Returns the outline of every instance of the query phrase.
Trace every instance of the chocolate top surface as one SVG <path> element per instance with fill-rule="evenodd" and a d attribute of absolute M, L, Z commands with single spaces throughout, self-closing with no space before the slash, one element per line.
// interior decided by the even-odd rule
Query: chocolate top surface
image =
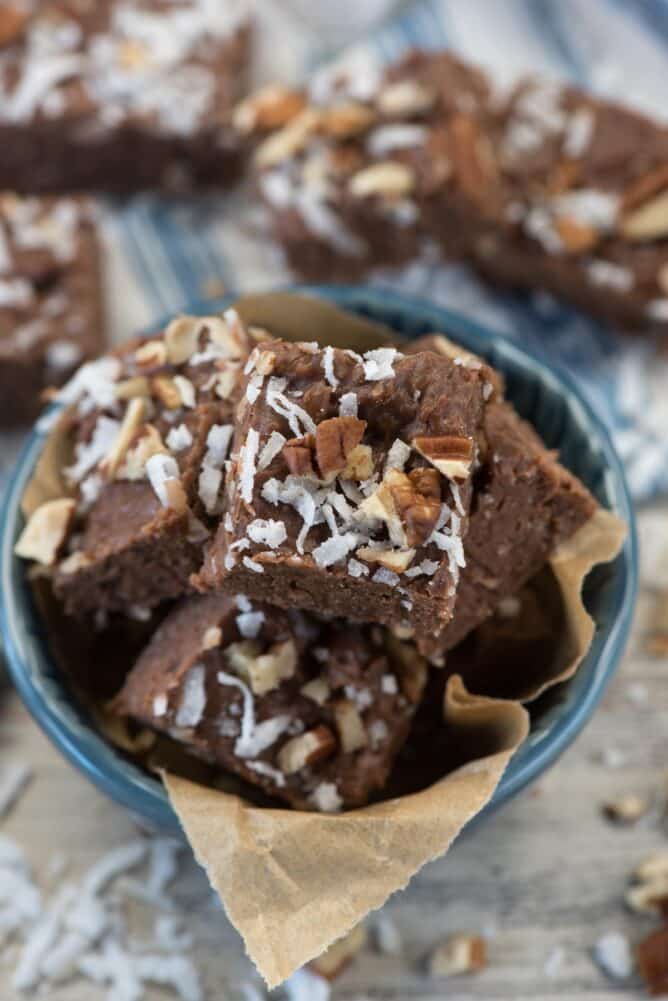
<path fill-rule="evenodd" d="M 247 28 L 247 10 L 245 0 L 65 0 L 50 2 L 18 0 L 0 9 L 0 123 L 15 125 L 34 122 L 56 125 L 65 121 L 80 128 L 80 140 L 127 124 L 179 136 L 190 136 L 204 127 L 219 126 L 228 120 L 231 107 L 240 94 L 240 81 L 245 69 L 245 49 L 234 44 Z"/>
<path fill-rule="evenodd" d="M 533 78 L 523 80 L 511 90 L 500 91 L 489 77 L 448 53 L 415 52 L 362 88 L 355 77 L 340 76 L 323 88 L 316 79 L 300 106 L 278 97 L 271 108 L 279 127 L 261 128 L 272 119 L 265 106 L 247 117 L 262 140 L 255 155 L 262 194 L 279 219 L 278 228 L 294 238 L 300 229 L 345 257 L 363 260 L 371 253 L 366 238 L 373 242 L 374 217 L 394 226 L 398 238 L 410 242 L 413 234 L 438 241 L 443 221 L 438 214 L 441 203 L 475 220 L 477 225 L 447 234 L 451 250 L 483 260 L 496 254 L 498 240 L 530 255 L 532 246 L 543 255 L 572 262 L 584 287 L 636 296 L 648 322 L 668 320 L 668 129 L 629 109 L 600 101 L 567 85 Z"/>
<path fill-rule="evenodd" d="M 482 369 L 426 353 L 406 358 L 393 348 L 380 348 L 361 357 L 353 352 L 307 344 L 263 342 L 249 360 L 227 485 L 226 517 L 215 542 L 211 560 L 214 579 L 240 562 L 271 566 L 284 561 L 323 572 L 405 587 L 407 591 L 436 595 L 454 593 L 462 558 L 461 546 L 471 495 L 471 475 L 484 444 L 481 426 L 485 398 L 494 392 Z"/>
<path fill-rule="evenodd" d="M 211 595 L 183 601 L 162 623 L 128 677 L 115 708 L 170 734 L 195 752 L 214 761 L 296 805 L 329 811 L 365 802 L 372 791 L 383 786 L 395 754 L 405 737 L 426 677 L 425 665 L 409 645 L 399 644 L 378 628 L 318 619 L 299 612 L 287 612 L 240 597 Z"/>

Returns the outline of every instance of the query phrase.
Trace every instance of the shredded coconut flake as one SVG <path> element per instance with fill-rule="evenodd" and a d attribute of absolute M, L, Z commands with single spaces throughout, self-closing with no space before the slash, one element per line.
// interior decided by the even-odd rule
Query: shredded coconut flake
<path fill-rule="evenodd" d="M 255 473 L 255 466 L 259 443 L 259 434 L 255 429 L 250 428 L 245 443 L 241 450 L 240 459 L 240 472 L 239 476 L 240 482 L 242 499 L 249 504 L 252 502 L 253 496 Z"/>
<path fill-rule="evenodd" d="M 372 582 L 394 587 L 398 586 L 400 582 L 399 576 L 394 572 L 385 567 L 380 567 L 374 574 L 372 578 Z"/>
<path fill-rule="evenodd" d="M 160 717 L 165 715 L 167 710 L 168 704 L 167 696 L 163 693 L 156 696 L 153 701 L 152 709 L 154 717 Z"/>
<path fill-rule="evenodd" d="M 80 482 L 107 454 L 116 440 L 121 427 L 120 421 L 101 415 L 97 420 L 90 441 L 77 443 L 75 450 L 75 462 L 64 470 L 66 477 L 72 482 Z"/>
<path fill-rule="evenodd" d="M 384 470 L 385 474 L 389 469 L 393 469 L 403 470 L 411 454 L 411 447 L 400 439 L 396 439 L 388 450 Z"/>
<path fill-rule="evenodd" d="M 401 357 L 395 348 L 379 348 L 365 352 L 363 362 L 364 376 L 367 381 L 376 381 L 388 378 L 393 378 L 395 374 L 393 366 L 396 359 Z"/>
<path fill-rule="evenodd" d="M 287 538 L 287 532 L 284 522 L 271 519 L 256 519 L 248 525 L 247 534 L 254 543 L 265 545 L 272 549 L 278 548 Z"/>
<path fill-rule="evenodd" d="M 171 428 L 166 438 L 167 447 L 174 452 L 179 452 L 191 447 L 193 440 L 192 434 L 186 425 L 182 423 L 177 427 Z"/>
<path fill-rule="evenodd" d="M 280 432 L 272 431 L 267 441 L 260 452 L 258 459 L 258 470 L 263 470 L 269 466 L 273 460 L 281 451 L 287 440 Z"/>
<path fill-rule="evenodd" d="M 254 572 L 259 574 L 264 573 L 264 567 L 259 563 L 253 560 L 247 556 L 244 556 L 242 560 L 244 566 L 248 569 Z"/>
<path fill-rule="evenodd" d="M 178 464 L 174 458 L 160 453 L 151 456 L 146 463 L 146 472 L 151 486 L 163 507 L 169 507 L 169 500 L 166 488 L 167 481 L 173 479 L 179 479 L 180 474 Z"/>
<path fill-rule="evenodd" d="M 238 688 L 243 698 L 243 710 L 241 722 L 241 733 L 235 744 L 235 754 L 242 758 L 255 758 L 274 743 L 285 731 L 291 722 L 291 717 L 287 715 L 279 715 L 268 719 L 258 724 L 255 719 L 254 703 L 252 694 L 248 686 L 238 678 L 225 672 L 219 672 L 217 676 L 219 683 Z"/>
<path fill-rule="evenodd" d="M 265 620 L 265 614 L 261 611 L 243 611 L 236 618 L 237 627 L 240 635 L 247 639 L 254 639 L 259 635 Z"/>
<path fill-rule="evenodd" d="M 201 719 L 206 705 L 205 672 L 204 664 L 197 664 L 192 667 L 186 676 L 183 686 L 181 701 L 175 717 L 175 726 L 188 728 L 197 726 Z"/>
<path fill-rule="evenodd" d="M 359 537 L 353 533 L 345 533 L 339 535 L 333 536 L 322 543 L 313 550 L 313 557 L 316 563 L 322 567 L 327 567 L 344 559 L 352 549 L 358 545 Z"/>
<path fill-rule="evenodd" d="M 309 802 L 320 812 L 332 813 L 340 811 L 343 805 L 343 802 L 334 783 L 321 782 L 314 790 L 309 798 Z"/>
<path fill-rule="evenodd" d="M 350 392 L 342 395 L 339 402 L 339 416 L 344 417 L 358 417 L 358 398 L 355 392 Z"/>
<path fill-rule="evenodd" d="M 325 378 L 329 385 L 335 389 L 339 386 L 339 381 L 334 372 L 334 349 L 330 346 L 326 346 L 323 352 L 322 360 Z"/>
<path fill-rule="evenodd" d="M 369 567 L 357 559 L 351 558 L 348 562 L 347 569 L 350 576 L 357 578 L 369 575 Z"/>

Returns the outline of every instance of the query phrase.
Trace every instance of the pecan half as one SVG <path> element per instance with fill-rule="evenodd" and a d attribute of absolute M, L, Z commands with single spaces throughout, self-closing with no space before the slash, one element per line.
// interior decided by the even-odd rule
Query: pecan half
<path fill-rule="evenodd" d="M 466 480 L 470 475 L 474 454 L 473 442 L 471 438 L 456 436 L 450 436 L 430 437 L 423 436 L 413 439 L 412 446 L 417 451 L 435 467 L 446 478 L 457 480 Z"/>

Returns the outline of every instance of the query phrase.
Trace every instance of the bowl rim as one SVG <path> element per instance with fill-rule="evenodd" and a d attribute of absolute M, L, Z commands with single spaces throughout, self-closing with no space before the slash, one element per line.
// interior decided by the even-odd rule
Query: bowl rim
<path fill-rule="evenodd" d="M 383 287 L 293 284 L 272 290 L 315 296 L 352 311 L 370 311 L 373 318 L 392 326 L 386 315 L 392 311 L 418 315 L 483 357 L 493 346 L 524 371 L 540 369 L 542 384 L 549 384 L 568 400 L 569 413 L 588 429 L 604 462 L 608 494 L 613 496 L 617 513 L 627 522 L 629 531 L 621 552 L 612 565 L 616 567 L 609 629 L 596 629 L 592 644 L 575 677 L 583 678 L 581 696 L 550 728 L 549 735 L 528 753 L 526 760 L 511 759 L 492 798 L 475 820 L 504 804 L 546 770 L 572 742 L 593 713 L 617 667 L 628 638 L 638 584 L 638 546 L 634 508 L 622 465 L 605 425 L 569 372 L 538 349 L 526 347 L 505 335 L 448 308 Z M 44 419 L 33 427 L 22 449 L 7 486 L 0 515 L 0 628 L 10 676 L 29 713 L 64 756 L 102 791 L 148 823 L 161 829 L 179 830 L 178 820 L 161 785 L 118 751 L 83 718 L 75 724 L 59 712 L 50 690 L 55 683 L 30 669 L 28 651 L 33 650 L 42 661 L 53 662 L 30 596 L 29 631 L 20 632 L 22 600 L 14 586 L 21 573 L 12 549 L 22 520 L 19 503 L 48 433 Z M 240 296 L 232 293 L 217 299 L 194 301 L 182 311 L 201 315 L 226 309 Z M 150 331 L 162 328 L 171 316 L 151 325 Z M 81 707 L 69 705 L 68 718 Z M 56 405 L 45 412 L 47 417 L 60 408 Z M 589 662 L 590 674 L 581 673 Z"/>

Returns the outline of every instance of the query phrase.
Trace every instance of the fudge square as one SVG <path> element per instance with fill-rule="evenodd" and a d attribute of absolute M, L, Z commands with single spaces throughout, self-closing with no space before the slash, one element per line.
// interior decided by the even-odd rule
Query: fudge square
<path fill-rule="evenodd" d="M 519 417 L 510 403 L 497 398 L 485 409 L 484 422 L 487 452 L 476 478 L 476 489 L 464 549 L 466 564 L 461 573 L 453 618 L 438 638 L 418 639 L 418 645 L 432 656 L 452 648 L 499 608 L 511 613 L 514 605 L 513 598 L 541 568 L 560 543 L 572 536 L 596 512 L 596 501 L 582 483 L 559 463 L 555 453 L 549 451 L 533 427 Z M 488 379 L 500 378 L 482 362 L 442 336 L 421 338 L 409 346 L 408 351 L 428 350 L 451 357 L 461 357 L 462 363 L 482 365 Z"/>
<path fill-rule="evenodd" d="M 49 386 L 62 384 L 85 359 L 102 352 L 104 344 L 104 323 L 98 242 L 92 206 L 86 200 L 70 198 L 23 198 L 11 193 L 0 193 L 0 427 L 29 423 L 39 413 L 42 392 Z"/>
<path fill-rule="evenodd" d="M 17 0 L 0 6 L 0 186 L 32 192 L 95 189 L 130 191 L 140 187 L 181 186 L 189 181 L 221 185 L 235 179 L 241 168 L 241 153 L 230 123 L 232 108 L 244 91 L 249 58 L 249 23 L 244 2 L 237 0 L 62 0 Z"/>
<path fill-rule="evenodd" d="M 426 680 L 426 664 L 410 644 L 397 641 L 383 628 L 320 620 L 299 611 L 285 611 L 245 598 L 215 594 L 186 598 L 163 622 L 131 671 L 113 708 L 183 743 L 193 754 L 219 765 L 298 808 L 332 811 L 365 804 L 371 794 L 384 787 L 395 757 L 406 738 Z"/>
<path fill-rule="evenodd" d="M 468 261 L 485 277 L 504 287 L 544 290 L 619 326 L 668 332 L 668 127 L 636 112 L 574 88 L 539 78 L 523 78 L 512 88 L 498 86 L 486 73 L 446 52 L 415 51 L 384 73 L 339 72 L 315 75 L 307 90 L 265 89 L 245 100 L 234 118 L 257 139 L 255 174 L 276 238 L 294 271 L 312 281 L 354 280 L 370 269 L 413 261 L 422 256 L 432 265 L 440 257 Z"/>
<path fill-rule="evenodd" d="M 227 481 L 224 516 L 198 581 L 199 587 L 240 592 L 285 607 L 296 607 L 362 621 L 390 624 L 408 623 L 420 633 L 438 633 L 451 617 L 463 555 L 462 543 L 467 529 L 472 473 L 485 449 L 482 427 L 485 398 L 495 393 L 481 368 L 473 369 L 428 352 L 405 357 L 392 347 L 374 349 L 361 356 L 353 351 L 268 340 L 255 349 L 248 362 Z"/>
<path fill-rule="evenodd" d="M 60 394 L 70 405 L 63 430 L 71 449 L 71 460 L 62 472 L 71 492 L 61 505 L 58 525 L 45 521 L 54 511 L 38 509 L 26 527 L 19 551 L 52 567 L 55 591 L 69 614 L 122 612 L 139 615 L 166 599 L 179 597 L 187 588 L 189 576 L 201 566 L 203 543 L 215 521 L 221 496 L 224 464 L 232 435 L 237 379 L 253 343 L 234 310 L 221 317 L 177 317 L 160 336 L 131 342 L 80 369 Z M 41 550 L 44 527 L 51 523 L 51 545 Z"/>

